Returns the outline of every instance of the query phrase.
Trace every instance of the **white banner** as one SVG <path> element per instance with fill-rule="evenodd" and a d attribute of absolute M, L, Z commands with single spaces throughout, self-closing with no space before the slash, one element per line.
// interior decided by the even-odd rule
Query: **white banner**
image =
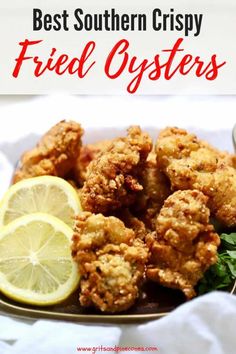
<path fill-rule="evenodd" d="M 138 0 L 100 1 L 91 0 L 49 1 L 38 0 L 0 1 L 0 24 L 2 49 L 0 59 L 0 94 L 27 94 L 64 92 L 85 94 L 236 94 L 236 2 L 232 0 L 176 0 L 142 1 Z"/>

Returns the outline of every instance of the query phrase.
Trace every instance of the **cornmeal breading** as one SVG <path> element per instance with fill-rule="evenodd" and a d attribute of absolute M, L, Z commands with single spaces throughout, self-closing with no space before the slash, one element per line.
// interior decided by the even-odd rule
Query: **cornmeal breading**
<path fill-rule="evenodd" d="M 90 162 L 97 158 L 98 155 L 106 148 L 111 144 L 111 140 L 105 140 L 92 144 L 86 144 L 81 147 L 79 156 L 78 156 L 77 160 L 73 169 L 73 176 L 77 184 L 82 187 L 86 179 L 86 175 L 88 166 Z"/>
<path fill-rule="evenodd" d="M 125 206 L 131 205 L 135 200 L 136 196 L 143 188 L 139 181 L 139 174 L 152 147 L 152 143 L 148 134 L 142 132 L 139 127 L 135 126 L 129 128 L 127 137 L 114 139 L 110 145 L 98 155 L 98 157 L 89 164 L 87 172 L 87 178 L 81 192 L 81 200 L 84 210 L 96 213 L 107 213 Z"/>
<path fill-rule="evenodd" d="M 184 130 L 176 128 L 168 128 L 162 131 L 157 141 L 156 151 L 157 153 L 157 167 L 164 172 L 169 179 L 171 184 L 172 190 L 198 189 L 208 196 L 209 200 L 208 204 L 212 212 L 220 222 L 227 226 L 236 226 L 236 171 L 234 167 L 235 156 L 217 150 L 204 141 L 198 140 L 196 136 Z"/>
<path fill-rule="evenodd" d="M 141 239 L 141 240 L 145 240 L 146 234 L 147 236 L 148 231 L 144 223 L 138 218 L 131 213 L 129 209 L 124 209 L 120 210 L 114 215 L 118 218 L 124 223 L 126 227 L 132 229 L 135 233 L 135 237 Z"/>
<path fill-rule="evenodd" d="M 35 148 L 25 153 L 22 157 L 20 163 L 20 167 L 15 172 L 13 179 L 13 184 L 23 179 L 39 176 L 48 175 L 63 177 L 73 168 L 81 147 L 81 137 L 84 131 L 78 123 L 71 121 L 61 121 L 50 129 L 41 139 Z"/>
<path fill-rule="evenodd" d="M 174 288 L 182 290 L 188 300 L 196 295 L 194 287 L 203 276 L 204 272 L 213 264 L 217 262 L 217 248 L 221 242 L 219 236 L 215 233 L 213 225 L 209 224 L 209 220 L 210 212 L 206 205 L 208 198 L 199 191 L 195 190 L 187 190 L 185 191 L 178 191 L 167 198 L 157 218 L 156 225 L 156 233 L 147 236 L 147 243 L 151 251 L 151 255 L 150 264 L 147 270 L 147 277 L 152 280 L 167 287 Z"/>
<path fill-rule="evenodd" d="M 141 182 L 143 186 L 143 190 L 141 193 L 137 203 L 136 208 L 140 217 L 147 227 L 147 228 L 151 230 L 155 230 L 156 217 L 164 203 L 165 199 L 171 194 L 170 185 L 169 181 L 165 174 L 158 169 L 156 161 L 156 155 L 153 150 L 149 155 L 147 160 L 141 173 Z"/>
<path fill-rule="evenodd" d="M 141 240 L 135 238 L 135 233 L 133 230 L 126 228 L 122 221 L 115 217 L 106 217 L 101 214 L 95 215 L 85 211 L 83 214 L 77 217 L 77 222 L 73 238 L 72 251 L 73 258 L 78 264 L 79 272 L 81 276 L 81 283 L 80 302 L 82 306 L 94 306 L 105 312 L 120 312 L 126 310 L 133 305 L 139 294 L 139 288 L 143 279 L 148 256 L 148 250 Z"/>

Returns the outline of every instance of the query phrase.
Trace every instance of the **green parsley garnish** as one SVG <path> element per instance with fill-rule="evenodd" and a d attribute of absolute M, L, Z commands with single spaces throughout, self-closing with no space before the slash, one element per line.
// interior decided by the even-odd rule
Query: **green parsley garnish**
<path fill-rule="evenodd" d="M 218 259 L 217 263 L 213 265 L 208 269 L 203 278 L 199 281 L 198 286 L 198 295 L 203 294 L 210 291 L 218 289 L 224 289 L 230 286 L 236 278 L 236 233 L 226 234 L 224 233 L 220 235 L 221 241 L 221 245 L 218 254 Z"/>

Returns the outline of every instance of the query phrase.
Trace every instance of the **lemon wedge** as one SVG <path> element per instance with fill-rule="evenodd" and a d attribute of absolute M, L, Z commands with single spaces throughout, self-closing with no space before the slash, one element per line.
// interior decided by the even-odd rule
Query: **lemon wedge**
<path fill-rule="evenodd" d="M 48 214 L 53 215 L 61 220 L 71 227 L 74 225 L 74 216 L 80 212 L 81 212 L 81 206 L 78 194 L 72 186 L 62 178 L 51 176 L 42 176 L 40 177 L 36 177 L 23 180 L 11 186 L 6 193 L 0 204 L 0 225 L 6 225 L 17 218 L 27 214 L 38 212 L 48 213 Z"/>
<path fill-rule="evenodd" d="M 79 276 L 77 266 L 71 256 L 71 238 L 73 233 L 72 229 L 60 220 L 53 216 L 41 213 L 29 214 L 15 220 L 0 230 L 0 291 L 10 298 L 16 301 L 33 305 L 44 306 L 55 304 L 60 302 L 67 298 L 77 287 L 79 282 Z"/>

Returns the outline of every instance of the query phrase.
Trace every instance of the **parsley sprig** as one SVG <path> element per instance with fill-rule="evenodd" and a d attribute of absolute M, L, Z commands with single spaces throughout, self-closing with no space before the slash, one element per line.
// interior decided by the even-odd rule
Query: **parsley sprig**
<path fill-rule="evenodd" d="M 198 294 L 203 294 L 210 291 L 218 289 L 224 289 L 230 286 L 236 278 L 236 233 L 226 234 L 224 233 L 220 235 L 221 241 L 221 245 L 218 254 L 218 259 L 217 263 L 211 266 L 200 281 L 198 285 Z"/>

